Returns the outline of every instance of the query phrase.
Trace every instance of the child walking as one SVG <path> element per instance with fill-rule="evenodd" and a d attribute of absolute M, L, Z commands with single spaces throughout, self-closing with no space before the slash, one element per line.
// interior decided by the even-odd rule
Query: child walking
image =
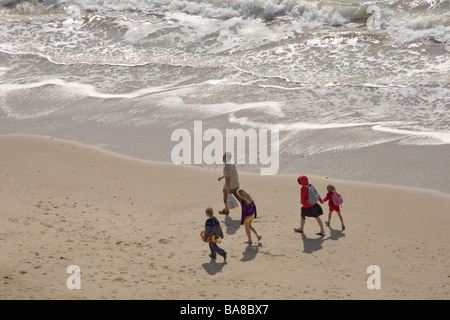
<path fill-rule="evenodd" d="M 252 244 L 252 240 L 251 233 L 252 231 L 256 236 L 259 242 L 262 237 L 258 235 L 257 231 L 255 229 L 252 225 L 252 221 L 257 217 L 257 212 L 255 204 L 251 196 L 243 189 L 239 189 L 237 192 L 240 198 L 240 202 L 242 207 L 241 224 L 244 224 L 246 233 L 248 238 L 247 244 Z"/>
<path fill-rule="evenodd" d="M 327 190 L 328 192 L 324 199 L 320 202 L 323 203 L 328 200 L 329 212 L 328 219 L 329 220 L 324 223 L 328 226 L 330 226 L 332 214 L 335 210 L 338 215 L 342 225 L 342 230 L 345 230 L 345 227 L 342 215 L 341 216 L 340 204 L 338 203 L 334 203 L 333 200 L 333 195 L 337 195 L 336 188 L 332 185 L 331 184 L 327 186 Z"/>
<path fill-rule="evenodd" d="M 220 223 L 216 217 L 214 216 L 214 212 L 212 208 L 208 207 L 205 211 L 207 218 L 205 225 L 205 230 L 203 238 L 203 242 L 208 242 L 209 237 L 211 239 L 209 243 L 209 247 L 211 252 L 209 256 L 213 259 L 215 259 L 217 254 L 223 256 L 225 262 L 226 261 L 227 255 L 226 251 L 220 248 L 217 244 L 217 239 L 224 237 Z"/>

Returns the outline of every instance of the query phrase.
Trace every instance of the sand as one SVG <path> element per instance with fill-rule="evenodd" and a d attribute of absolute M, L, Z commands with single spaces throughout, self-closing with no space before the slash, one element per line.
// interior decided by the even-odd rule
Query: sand
<path fill-rule="evenodd" d="M 199 238 L 206 219 L 204 209 L 211 205 L 216 212 L 222 208 L 222 183 L 216 179 L 223 174 L 218 166 L 206 168 L 136 160 L 72 142 L 39 136 L 6 135 L 0 137 L 0 299 L 149 299 L 153 300 L 256 299 L 282 300 L 305 299 L 450 299 L 450 293 L 450 208 L 450 195 L 435 191 L 329 179 L 304 172 L 324 197 L 327 183 L 333 183 L 344 198 L 342 212 L 347 228 L 343 231 L 335 213 L 324 237 L 314 235 L 319 229 L 315 219 L 307 218 L 304 234 L 292 231 L 300 224 L 299 186 L 294 175 L 262 176 L 258 174 L 240 172 L 241 186 L 253 196 L 258 209 L 258 217 L 253 224 L 263 238 L 248 246 L 244 228 L 240 224 L 240 209 L 233 209 L 228 217 L 216 214 L 226 235 L 220 246 L 228 252 L 227 263 L 219 256 L 215 261 L 210 259 L 208 245 Z M 69 289 L 67 268 L 73 264 L 81 268 L 80 289 Z M 369 289 L 366 282 L 371 276 L 366 270 L 372 264 L 380 267 L 380 289 Z M 324 203 L 322 220 L 326 220 L 329 210 Z"/>

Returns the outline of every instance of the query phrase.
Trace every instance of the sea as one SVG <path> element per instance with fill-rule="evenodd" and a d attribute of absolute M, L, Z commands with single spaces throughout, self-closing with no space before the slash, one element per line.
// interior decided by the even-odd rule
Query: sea
<path fill-rule="evenodd" d="M 216 128 L 225 134 L 227 129 L 276 130 L 279 134 L 280 169 L 278 173 L 312 173 L 334 178 L 432 188 L 449 193 L 450 160 L 450 0 L 399 0 L 377 1 L 340 0 L 83 0 L 0 0 L 0 134 L 29 134 L 49 136 L 76 141 L 140 159 L 169 162 L 174 145 L 173 131 L 184 128 L 192 133 L 195 121 L 201 121 L 203 130 Z M 257 170 L 249 165 L 245 170 Z"/>

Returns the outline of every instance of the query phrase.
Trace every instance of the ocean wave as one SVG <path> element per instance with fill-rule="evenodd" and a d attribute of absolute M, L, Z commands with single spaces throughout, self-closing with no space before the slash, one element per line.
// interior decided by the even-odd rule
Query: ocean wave
<path fill-rule="evenodd" d="M 448 0 L 436 0 L 382 1 L 371 2 L 344 0 L 340 1 L 284 0 L 214 0 L 204 1 L 180 0 L 171 1 L 163 0 L 146 1 L 138 0 L 118 1 L 76 0 L 69 3 L 58 0 L 22 0 L 10 2 L 2 9 L 6 20 L 11 19 L 29 19 L 33 21 L 46 18 L 52 21 L 66 21 L 70 30 L 70 22 L 80 22 L 91 33 L 97 30 L 110 30 L 120 34 L 126 21 L 131 22 L 127 33 L 143 29 L 148 36 L 157 27 L 164 33 L 170 32 L 169 27 L 176 29 L 183 20 L 179 14 L 185 15 L 186 20 L 198 17 L 206 23 L 212 20 L 226 21 L 232 19 L 237 19 L 231 29 L 235 28 L 244 20 L 253 20 L 268 24 L 268 29 L 283 25 L 279 32 L 290 35 L 304 31 L 298 28 L 316 28 L 322 26 L 348 26 L 353 29 L 365 26 L 374 33 L 385 34 L 394 42 L 401 44 L 407 44 L 417 41 L 425 42 L 430 41 L 450 45 L 450 17 L 448 13 L 450 8 Z M 263 34 L 273 33 L 278 30 L 267 30 Z"/>
<path fill-rule="evenodd" d="M 392 135 L 410 138 L 418 138 L 420 140 L 410 141 L 411 144 L 450 144 L 450 132 L 423 131 L 410 129 L 403 129 L 397 128 L 415 124 L 402 121 L 363 122 L 359 123 L 355 122 L 338 123 L 338 122 L 329 123 L 307 122 L 300 121 L 287 123 L 265 123 L 254 121 L 247 117 L 236 117 L 233 112 L 229 116 L 230 123 L 237 124 L 241 126 L 248 126 L 257 129 L 277 130 L 281 132 L 286 132 L 292 134 L 307 130 L 319 130 L 342 129 L 361 127 L 365 127 L 370 128 L 375 131 L 392 134 Z"/>
<path fill-rule="evenodd" d="M 29 1 L 12 1 L 0 11 L 2 18 L 0 22 L 0 51 L 12 55 L 33 55 L 45 58 L 54 64 L 97 65 L 136 67 L 154 65 L 175 66 L 184 69 L 209 69 L 209 73 L 221 72 L 224 77 L 240 74 L 244 81 L 274 79 L 274 86 L 295 83 L 300 86 L 317 84 L 321 86 L 368 84 L 375 86 L 396 86 L 432 84 L 447 85 L 449 66 L 447 57 L 450 46 L 450 27 L 448 11 L 442 10 L 448 2 L 430 0 L 430 6 L 418 13 L 404 8 L 391 1 L 366 2 L 353 0 L 332 1 L 280 0 L 189 1 L 185 0 L 165 1 L 110 1 L 78 0 L 68 3 L 57 0 Z M 410 1 L 411 6 L 419 4 L 418 0 Z M 371 18 L 378 14 L 379 21 Z"/>
<path fill-rule="evenodd" d="M 406 136 L 414 138 L 418 138 L 423 139 L 416 141 L 416 143 L 423 144 L 450 144 L 450 132 L 440 132 L 424 131 L 420 131 L 401 129 L 383 126 L 384 125 L 376 125 L 371 128 L 377 131 L 389 133 Z M 424 142 L 423 138 L 428 138 L 428 140 Z"/>
<path fill-rule="evenodd" d="M 74 0 L 69 3 L 63 0 L 2 0 L 4 6 L 12 10 L 32 12 L 34 11 L 51 10 L 70 7 L 85 11 L 96 12 L 132 12 L 144 14 L 161 14 L 178 12 L 212 19 L 249 18 L 269 21 L 279 18 L 292 18 L 311 23 L 316 22 L 334 25 L 368 19 L 374 12 L 365 10 L 370 6 L 378 8 L 383 14 L 389 11 L 399 14 L 406 12 L 420 13 L 431 12 L 444 18 L 448 18 L 448 11 L 450 5 L 448 0 L 415 0 L 383 1 L 322 0 L 318 1 L 312 0 L 169 0 L 115 0 L 111 1 L 95 0 Z"/>
<path fill-rule="evenodd" d="M 6 74 L 10 69 L 11 71 L 11 68 L 1 67 L 0 68 L 0 76 L 2 76 Z"/>
<path fill-rule="evenodd" d="M 449 1 L 447 0 L 398 0 L 396 1 L 389 2 L 389 5 L 393 7 L 402 8 L 408 10 L 418 10 L 425 11 L 423 10 L 431 11 L 435 10 L 436 11 L 441 11 L 448 10 L 450 6 Z"/>
<path fill-rule="evenodd" d="M 328 123 L 313 123 L 300 121 L 287 123 L 286 122 L 280 123 L 264 123 L 251 120 L 247 117 L 242 117 L 238 118 L 233 113 L 229 115 L 229 120 L 231 123 L 238 124 L 242 126 L 250 126 L 257 129 L 266 129 L 284 131 L 290 132 L 291 131 L 314 130 L 335 129 L 342 128 L 361 127 L 385 125 L 397 125 L 404 124 L 404 122 L 394 121 L 375 122 L 347 123 L 340 123 L 336 122 L 327 124 Z"/>
<path fill-rule="evenodd" d="M 73 94 L 85 97 L 91 97 L 103 99 L 134 99 L 151 94 L 159 93 L 191 87 L 190 85 L 176 87 L 170 86 L 153 87 L 140 89 L 131 92 L 118 94 L 99 92 L 95 86 L 89 84 L 85 84 L 77 82 L 70 82 L 60 79 L 49 79 L 44 81 L 22 84 L 0 84 L 0 92 L 4 94 L 10 92 L 20 90 L 28 90 L 48 86 L 55 86 L 63 88 L 64 90 Z"/>

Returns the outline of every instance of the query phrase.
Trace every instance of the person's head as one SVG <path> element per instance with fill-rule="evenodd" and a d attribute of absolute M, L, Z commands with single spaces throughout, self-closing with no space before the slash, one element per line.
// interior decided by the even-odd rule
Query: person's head
<path fill-rule="evenodd" d="M 334 186 L 330 184 L 327 186 L 327 191 L 330 192 L 335 192 L 336 190 Z"/>
<path fill-rule="evenodd" d="M 210 207 L 208 207 L 205 211 L 205 212 L 208 217 L 212 217 L 214 214 L 214 212 L 212 208 Z"/>
<path fill-rule="evenodd" d="M 224 153 L 223 156 L 223 162 L 228 163 L 229 163 L 232 157 L 232 156 L 231 152 L 228 152 L 228 151 Z"/>
<path fill-rule="evenodd" d="M 243 189 L 239 189 L 237 192 L 237 193 L 239 196 L 241 198 L 248 204 L 252 202 L 253 200 L 251 196 L 244 190 Z"/>
<path fill-rule="evenodd" d="M 307 176 L 303 175 L 301 177 L 300 175 L 297 179 L 298 183 L 303 186 L 304 185 L 309 185 L 309 182 Z"/>

